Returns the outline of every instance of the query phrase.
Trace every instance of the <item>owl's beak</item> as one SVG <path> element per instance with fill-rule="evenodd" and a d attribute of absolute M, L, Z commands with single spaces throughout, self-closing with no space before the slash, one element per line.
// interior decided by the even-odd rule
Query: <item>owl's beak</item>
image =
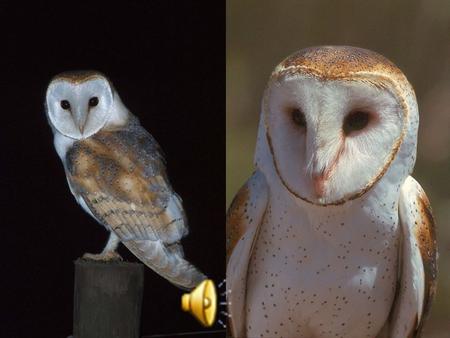
<path fill-rule="evenodd" d="M 332 179 L 335 170 L 339 159 L 340 153 L 338 153 L 333 159 L 332 161 L 323 166 L 318 165 L 317 161 L 313 161 L 313 166 L 311 174 L 313 188 L 317 198 L 324 198 L 328 192 L 330 180 Z"/>
<path fill-rule="evenodd" d="M 314 141 L 310 151 L 312 157 L 310 169 L 312 183 L 312 187 L 317 198 L 324 198 L 329 193 L 330 185 L 335 170 L 339 161 L 343 148 L 341 144 L 331 142 L 322 144 L 317 147 Z"/>
<path fill-rule="evenodd" d="M 327 180 L 324 174 L 322 173 L 320 174 L 313 174 L 312 178 L 313 182 L 313 186 L 315 193 L 318 198 L 322 198 L 325 194 L 325 188 L 326 180 Z"/>
<path fill-rule="evenodd" d="M 79 109 L 76 109 L 74 116 L 74 121 L 81 134 L 83 134 L 85 127 L 87 119 L 87 112 L 82 109 L 78 108 Z"/>

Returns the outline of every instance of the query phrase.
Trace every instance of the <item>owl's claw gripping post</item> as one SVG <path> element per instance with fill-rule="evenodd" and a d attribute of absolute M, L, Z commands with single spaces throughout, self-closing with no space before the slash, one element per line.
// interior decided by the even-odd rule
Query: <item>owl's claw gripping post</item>
<path fill-rule="evenodd" d="M 113 261 L 121 261 L 123 260 L 121 256 L 117 252 L 113 251 L 107 251 L 99 254 L 95 254 L 87 253 L 83 254 L 82 258 L 86 260 L 102 261 L 106 262 Z"/>

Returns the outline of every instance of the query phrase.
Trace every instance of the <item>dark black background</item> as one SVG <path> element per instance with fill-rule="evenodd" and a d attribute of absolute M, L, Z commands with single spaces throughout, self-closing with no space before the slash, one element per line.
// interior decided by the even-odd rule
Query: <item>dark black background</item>
<path fill-rule="evenodd" d="M 166 155 L 170 179 L 174 188 L 183 198 L 191 229 L 190 234 L 183 242 L 187 258 L 218 283 L 225 275 L 224 253 L 225 161 L 225 10 L 223 1 L 146 1 L 76 2 L 72 1 L 29 6 L 32 2 L 1 3 L 0 8 L 0 77 L 1 121 L 0 125 L 1 259 L 0 337 L 66 337 L 72 333 L 73 261 L 85 252 L 100 252 L 107 239 L 107 232 L 77 205 L 68 188 L 62 165 L 53 147 L 51 130 L 47 123 L 43 105 L 46 87 L 52 76 L 62 71 L 80 69 L 94 69 L 104 72 L 112 81 L 126 106 L 139 117 L 143 126 L 158 140 Z M 180 311 L 181 291 L 146 268 L 142 323 L 142 335 L 169 333 L 202 329 L 191 316 Z M 122 247 L 119 252 L 128 260 L 137 260 Z"/>

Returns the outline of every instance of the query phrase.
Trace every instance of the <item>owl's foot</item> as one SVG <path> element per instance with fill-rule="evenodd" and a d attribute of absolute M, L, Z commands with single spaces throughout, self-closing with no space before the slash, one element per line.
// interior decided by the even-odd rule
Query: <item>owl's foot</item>
<path fill-rule="evenodd" d="M 83 259 L 88 260 L 101 261 L 105 262 L 114 261 L 121 261 L 123 260 L 121 256 L 115 251 L 107 251 L 99 254 L 97 254 L 85 253 L 82 257 Z"/>

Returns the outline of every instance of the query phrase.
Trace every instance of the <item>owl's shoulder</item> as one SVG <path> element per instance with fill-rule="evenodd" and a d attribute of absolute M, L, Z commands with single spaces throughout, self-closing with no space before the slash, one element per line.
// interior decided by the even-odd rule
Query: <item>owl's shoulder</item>
<path fill-rule="evenodd" d="M 392 336 L 419 336 L 427 317 L 436 292 L 437 280 L 437 262 L 438 254 L 434 220 L 428 198 L 419 183 L 410 175 L 405 181 L 401 188 L 399 207 L 400 222 L 402 229 L 402 261 L 400 273 L 400 286 L 394 304 L 393 314 L 391 320 Z"/>
<path fill-rule="evenodd" d="M 92 193 L 106 190 L 122 200 L 133 200 L 140 202 L 150 200 L 161 199 L 165 201 L 172 190 L 166 174 L 164 159 L 155 140 L 141 127 L 137 127 L 112 131 L 101 131 L 88 138 L 74 142 L 68 150 L 63 161 L 69 183 L 75 193 L 82 194 Z M 152 192 L 147 188 L 150 184 Z M 144 195 L 138 193 L 142 191 Z"/>
<path fill-rule="evenodd" d="M 257 170 L 253 174 L 249 180 L 243 185 L 234 198 L 227 213 L 227 218 L 226 222 L 227 228 L 227 255 L 231 254 L 236 244 L 242 237 L 249 228 L 258 227 L 262 219 L 266 209 L 269 197 L 269 189 L 264 174 Z"/>
<path fill-rule="evenodd" d="M 63 156 L 67 169 L 77 167 L 84 168 L 97 162 L 107 162 L 112 166 L 111 159 L 114 162 L 124 164 L 125 162 L 146 168 L 146 173 L 151 176 L 157 175 L 165 170 L 165 161 L 163 152 L 159 145 L 150 133 L 138 124 L 133 124 L 117 130 L 109 130 L 101 131 L 86 139 L 71 142 L 66 148 Z"/>

